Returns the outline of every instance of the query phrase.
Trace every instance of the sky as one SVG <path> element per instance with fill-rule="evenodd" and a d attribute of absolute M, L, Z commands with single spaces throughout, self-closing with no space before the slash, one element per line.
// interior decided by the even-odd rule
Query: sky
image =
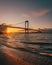
<path fill-rule="evenodd" d="M 5 23 L 11 25 L 17 26 L 20 27 L 25 27 L 25 21 L 28 20 L 29 22 L 29 27 L 36 29 L 39 28 L 52 28 L 52 0 L 0 0 L 0 24 Z"/>

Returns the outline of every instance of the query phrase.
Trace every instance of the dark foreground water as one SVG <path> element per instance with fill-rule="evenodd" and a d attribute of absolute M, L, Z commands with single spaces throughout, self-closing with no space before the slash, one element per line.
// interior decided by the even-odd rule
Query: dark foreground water
<path fill-rule="evenodd" d="M 33 33 L 29 34 L 19 34 L 15 33 L 17 34 L 7 34 L 3 35 L 5 34 L 0 34 L 0 65 L 52 65 L 52 34 L 48 34 L 44 33 L 46 34 L 41 33 L 39 33 L 31 34 Z M 17 59 L 16 58 L 19 57 L 20 58 L 25 62 L 27 63 L 21 64 L 16 64 L 18 63 Z M 14 60 L 12 62 L 12 59 L 9 59 L 8 56 L 9 56 L 15 59 L 17 61 L 13 62 Z M 22 63 L 24 62 L 21 62 L 21 60 L 18 62 Z M 28 63 L 30 64 L 25 64 Z"/>

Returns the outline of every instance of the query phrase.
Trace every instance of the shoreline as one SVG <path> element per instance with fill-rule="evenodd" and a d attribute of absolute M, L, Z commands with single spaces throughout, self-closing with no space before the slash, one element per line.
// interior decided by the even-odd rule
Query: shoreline
<path fill-rule="evenodd" d="M 21 58 L 17 56 L 17 57 L 13 55 L 10 53 L 5 52 L 5 53 L 0 52 L 0 65 L 33 65 L 25 61 Z"/>

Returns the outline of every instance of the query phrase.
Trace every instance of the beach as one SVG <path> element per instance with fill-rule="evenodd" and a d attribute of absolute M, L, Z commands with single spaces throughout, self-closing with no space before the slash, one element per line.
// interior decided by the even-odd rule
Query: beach
<path fill-rule="evenodd" d="M 44 36 L 42 33 L 42 38 L 40 35 L 40 38 L 39 38 L 38 38 L 40 34 L 32 34 L 28 36 L 29 35 L 25 36 L 23 35 L 25 34 L 15 34 L 3 35 L 4 34 L 0 35 L 0 65 L 52 65 L 52 42 L 50 40 L 51 40 L 50 38 L 47 42 L 48 37 L 49 39 L 49 36 L 51 37 L 51 35 L 50 35 L 48 36 L 48 34 L 46 34 L 47 36 L 46 35 L 44 39 L 43 36 Z M 47 39 L 45 39 L 46 37 Z M 36 40 L 34 40 L 35 38 Z M 38 39 L 40 39 L 39 41 Z M 38 41 L 37 43 L 37 39 Z M 49 41 L 49 44 L 48 42 Z"/>
<path fill-rule="evenodd" d="M 11 54 L 5 53 L 0 52 L 0 65 L 31 65 L 31 64 L 25 61 L 19 57 L 17 56 L 16 58 L 15 56 Z"/>
<path fill-rule="evenodd" d="M 19 49 L 15 50 L 17 49 L 13 49 L 5 47 L 2 46 L 2 52 L 0 49 L 0 65 L 52 65 L 52 56 L 42 55 L 39 54 L 35 52 L 33 52 L 35 53 L 31 52 L 25 50 Z M 4 50 L 4 48 L 5 48 L 5 49 Z"/>

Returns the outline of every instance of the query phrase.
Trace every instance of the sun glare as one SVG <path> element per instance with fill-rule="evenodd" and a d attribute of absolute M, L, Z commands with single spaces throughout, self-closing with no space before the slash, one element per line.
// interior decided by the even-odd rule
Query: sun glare
<path fill-rule="evenodd" d="M 7 33 L 14 33 L 19 31 L 16 29 L 11 28 L 7 28 Z"/>
<path fill-rule="evenodd" d="M 10 33 L 11 31 L 8 27 L 7 29 L 7 33 Z"/>

